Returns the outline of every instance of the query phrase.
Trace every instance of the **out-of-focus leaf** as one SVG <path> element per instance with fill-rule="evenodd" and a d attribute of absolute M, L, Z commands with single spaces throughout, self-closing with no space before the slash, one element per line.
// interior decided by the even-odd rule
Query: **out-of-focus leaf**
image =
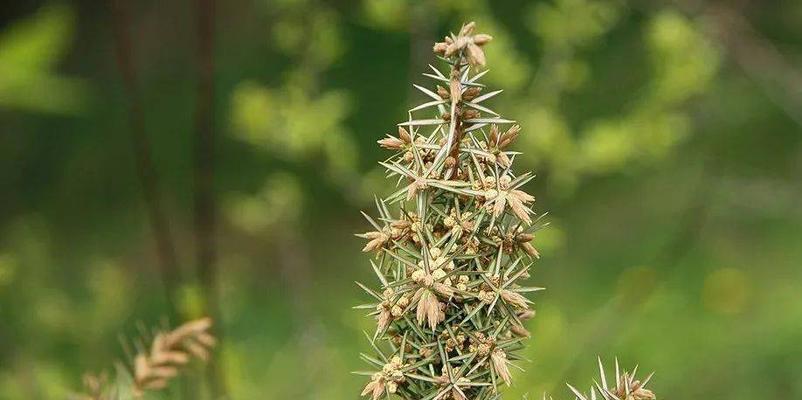
<path fill-rule="evenodd" d="M 77 79 L 60 76 L 55 69 L 71 42 L 74 20 L 71 10 L 65 5 L 51 5 L 43 8 L 33 15 L 14 24 L 0 35 L 0 107 L 16 108 L 37 112 L 73 114 L 81 110 L 87 100 L 87 90 L 83 82 Z"/>

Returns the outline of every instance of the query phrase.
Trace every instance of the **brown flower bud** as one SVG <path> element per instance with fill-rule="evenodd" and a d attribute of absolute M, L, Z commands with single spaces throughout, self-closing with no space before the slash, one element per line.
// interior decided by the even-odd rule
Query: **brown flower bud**
<path fill-rule="evenodd" d="M 473 43 L 469 43 L 466 48 L 466 52 L 468 60 L 471 65 L 480 66 L 484 66 L 486 63 L 486 57 L 483 50 L 477 45 Z"/>
<path fill-rule="evenodd" d="M 493 144 L 497 143 L 498 139 L 498 127 L 496 124 L 492 124 L 490 128 L 490 132 L 489 139 L 490 143 Z"/>
<path fill-rule="evenodd" d="M 472 34 L 474 30 L 476 25 L 475 22 L 471 21 L 463 26 L 459 34 L 461 36 L 467 36 Z"/>
<path fill-rule="evenodd" d="M 536 311 L 534 310 L 529 309 L 521 312 L 518 314 L 518 318 L 522 321 L 528 320 L 534 318 L 536 314 Z"/>
<path fill-rule="evenodd" d="M 493 39 L 491 35 L 485 34 L 477 34 L 473 36 L 473 41 L 476 45 L 481 46 L 489 42 Z"/>
<path fill-rule="evenodd" d="M 513 306 L 522 309 L 528 309 L 529 307 L 527 303 L 527 299 L 519 293 L 508 290 L 501 290 L 501 297 L 504 301 Z"/>
<path fill-rule="evenodd" d="M 530 256 L 535 258 L 539 258 L 539 253 L 535 248 L 530 242 L 524 242 L 522 243 L 521 244 L 521 248 Z"/>
<path fill-rule="evenodd" d="M 410 227 L 411 226 L 411 222 L 407 220 L 397 220 L 390 223 L 391 227 L 399 229 L 406 229 Z"/>
<path fill-rule="evenodd" d="M 521 129 L 519 125 L 516 124 L 509 128 L 501 137 L 499 141 L 498 148 L 500 149 L 504 149 L 518 137 Z"/>
<path fill-rule="evenodd" d="M 445 88 L 439 85 L 437 85 L 437 94 L 443 99 L 447 99 L 451 96 L 450 95 L 449 91 Z"/>
<path fill-rule="evenodd" d="M 526 329 L 522 326 L 514 324 L 513 324 L 510 329 L 511 332 L 516 335 L 522 337 L 530 337 L 531 333 Z"/>
<path fill-rule="evenodd" d="M 481 92 L 481 88 L 476 86 L 470 86 L 464 91 L 462 96 L 464 100 L 469 101 L 470 101 L 477 97 Z"/>
<path fill-rule="evenodd" d="M 516 240 L 519 242 L 529 242 L 533 240 L 534 239 L 534 235 L 530 233 L 522 233 L 517 235 Z"/>
<path fill-rule="evenodd" d="M 506 168 L 510 167 L 511 163 L 511 161 L 510 157 L 506 154 L 502 152 L 499 152 L 496 157 L 497 162 L 501 167 Z"/>
<path fill-rule="evenodd" d="M 403 127 L 398 127 L 398 130 L 399 138 L 408 144 L 411 143 L 411 137 L 407 130 Z"/>
<path fill-rule="evenodd" d="M 395 137 L 389 136 L 388 137 L 377 141 L 380 146 L 386 149 L 394 150 L 398 150 L 403 149 L 405 143 L 400 139 Z"/>
<path fill-rule="evenodd" d="M 475 119 L 480 117 L 481 115 L 479 111 L 474 109 L 468 109 L 464 111 L 463 110 L 462 117 L 465 119 Z"/>
<path fill-rule="evenodd" d="M 458 37 L 456 41 L 451 40 L 443 55 L 446 57 L 449 57 L 463 48 L 467 43 L 467 39 L 464 37 Z"/>

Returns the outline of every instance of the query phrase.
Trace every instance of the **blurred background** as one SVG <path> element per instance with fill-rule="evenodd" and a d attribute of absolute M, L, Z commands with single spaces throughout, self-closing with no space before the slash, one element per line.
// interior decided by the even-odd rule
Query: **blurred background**
<path fill-rule="evenodd" d="M 537 294 L 528 358 L 506 398 L 540 397 L 544 391 L 567 398 L 566 381 L 588 388 L 595 373 L 595 356 L 657 373 L 651 384 L 661 398 L 801 398 L 802 390 L 802 92 L 802 1 L 598 1 L 590 0 L 508 1 L 308 0 L 163 1 L 14 1 L 0 10 L 0 399 L 60 399 L 81 388 L 81 374 L 108 369 L 125 356 L 117 337 L 136 337 L 138 321 L 148 326 L 214 312 L 225 339 L 215 359 L 231 399 L 356 399 L 365 379 L 348 373 L 363 368 L 357 354 L 370 348 L 361 331 L 374 329 L 374 321 L 350 307 L 367 301 L 354 280 L 375 284 L 360 240 L 351 234 L 369 229 L 358 210 L 372 211 L 372 194 L 386 195 L 393 189 L 375 163 L 387 155 L 374 144 L 424 98 L 410 84 L 432 82 L 421 76 L 432 62 L 431 43 L 469 19 L 496 39 L 488 46 L 488 86 L 505 90 L 492 107 L 523 125 L 517 167 L 539 174 L 527 190 L 537 196 L 536 211 L 548 211 L 551 225 L 534 240 L 543 256 L 534 269 L 532 283 L 549 289 Z M 203 398 L 203 370 L 195 369 L 169 391 L 171 398 Z"/>

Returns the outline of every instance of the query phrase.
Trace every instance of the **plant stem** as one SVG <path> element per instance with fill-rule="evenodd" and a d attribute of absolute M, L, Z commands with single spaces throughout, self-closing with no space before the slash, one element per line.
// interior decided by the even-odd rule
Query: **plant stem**
<path fill-rule="evenodd" d="M 198 49 L 197 53 L 198 93 L 195 118 L 196 132 L 194 151 L 195 213 L 195 230 L 196 260 L 198 268 L 198 275 L 209 315 L 217 322 L 216 335 L 223 343 L 222 322 L 217 292 L 216 250 L 215 229 L 216 210 L 214 199 L 214 143 L 215 139 L 213 126 L 214 84 L 214 26 L 215 0 L 196 0 Z M 224 377 L 217 357 L 209 363 L 207 371 L 213 398 L 217 399 L 226 397 Z"/>
<path fill-rule="evenodd" d="M 136 172 L 141 186 L 147 214 L 154 237 L 160 264 L 159 270 L 164 287 L 167 306 L 167 313 L 170 319 L 176 320 L 178 314 L 175 302 L 175 297 L 180 278 L 176 253 L 168 221 L 162 206 L 158 175 L 152 161 L 151 146 L 145 129 L 144 114 L 141 95 L 138 89 L 138 80 L 133 63 L 134 53 L 130 33 L 130 18 L 122 0 L 112 0 L 111 4 L 117 66 L 121 75 L 128 100 L 128 109 L 132 150 L 135 157 Z"/>

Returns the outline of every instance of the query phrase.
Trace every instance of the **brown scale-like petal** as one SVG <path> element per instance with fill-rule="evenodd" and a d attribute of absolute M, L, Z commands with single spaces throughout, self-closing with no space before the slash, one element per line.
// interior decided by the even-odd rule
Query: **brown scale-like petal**
<path fill-rule="evenodd" d="M 530 256 L 535 258 L 539 258 L 541 256 L 540 255 L 537 249 L 529 242 L 524 242 L 520 243 L 521 248 Z"/>
<path fill-rule="evenodd" d="M 373 400 L 377 400 L 381 397 L 385 390 L 385 383 L 383 378 L 379 378 L 370 381 L 365 387 L 361 393 L 361 397 L 370 394 Z"/>
<path fill-rule="evenodd" d="M 491 145 L 497 143 L 499 139 L 499 134 L 498 127 L 496 124 L 492 124 L 490 128 L 489 140 Z"/>
<path fill-rule="evenodd" d="M 521 309 L 528 309 L 529 307 L 526 298 L 522 295 L 516 292 L 508 290 L 501 290 L 501 298 L 507 303 Z"/>
<path fill-rule="evenodd" d="M 523 337 L 527 337 L 527 338 L 531 336 L 531 333 L 526 329 L 522 326 L 514 324 L 513 324 L 510 329 L 512 333 L 513 333 L 518 336 Z"/>
<path fill-rule="evenodd" d="M 424 189 L 428 187 L 426 179 L 418 177 L 412 182 L 407 186 L 407 200 L 413 199 L 417 192 Z"/>
<path fill-rule="evenodd" d="M 382 232 L 376 231 L 371 231 L 358 236 L 369 239 L 369 241 L 362 250 L 364 252 L 370 252 L 379 249 L 389 240 L 389 236 Z"/>
<path fill-rule="evenodd" d="M 468 38 L 461 36 L 454 41 L 449 44 L 444 52 L 444 56 L 449 57 L 463 49 L 468 43 Z"/>
<path fill-rule="evenodd" d="M 481 87 L 474 86 L 470 86 L 464 90 L 463 95 L 462 93 L 462 98 L 467 101 L 470 101 L 477 97 L 481 92 Z"/>
<path fill-rule="evenodd" d="M 421 288 L 415 295 L 418 299 L 416 314 L 417 321 L 419 325 L 423 325 L 425 319 L 428 323 L 430 328 L 434 330 L 439 322 L 440 312 L 440 305 L 436 295 L 427 289 Z"/>
<path fill-rule="evenodd" d="M 409 145 L 412 141 L 411 137 L 408 131 L 403 127 L 398 127 L 398 137 L 405 143 Z"/>
<path fill-rule="evenodd" d="M 449 298 L 453 296 L 454 292 L 453 288 L 445 284 L 437 282 L 433 283 L 432 288 L 439 294 L 444 297 Z"/>
<path fill-rule="evenodd" d="M 386 330 L 392 320 L 392 316 L 390 312 L 383 308 L 380 312 L 376 317 L 377 321 L 377 329 L 380 333 Z"/>
<path fill-rule="evenodd" d="M 511 144 L 519 135 L 521 129 L 519 125 L 514 125 L 508 129 L 499 139 L 498 148 L 503 150 Z"/>
<path fill-rule="evenodd" d="M 473 43 L 468 43 L 466 49 L 467 57 L 468 61 L 471 65 L 478 66 L 486 66 L 486 58 L 483 50 L 477 45 Z"/>
<path fill-rule="evenodd" d="M 508 200 L 510 204 L 510 207 L 516 216 L 527 224 L 531 224 L 532 221 L 529 215 L 532 211 L 524 204 L 534 202 L 534 197 L 520 190 L 515 189 L 509 191 Z"/>
<path fill-rule="evenodd" d="M 472 34 L 475 28 L 476 24 L 474 21 L 470 21 L 472 22 L 469 22 L 464 25 L 463 26 L 460 31 L 459 36 L 468 36 Z"/>
<path fill-rule="evenodd" d="M 536 312 L 535 311 L 530 309 L 531 310 L 527 310 L 521 311 L 518 315 L 518 319 L 522 321 L 528 320 L 534 318 L 536 314 Z"/>
<path fill-rule="evenodd" d="M 476 45 L 481 46 L 491 41 L 494 38 L 490 35 L 486 34 L 477 34 L 473 36 L 473 41 Z"/>
<path fill-rule="evenodd" d="M 437 93 L 441 98 L 445 100 L 449 98 L 450 98 L 450 91 L 445 88 L 439 85 L 437 85 Z"/>
<path fill-rule="evenodd" d="M 491 354 L 491 360 L 493 367 L 495 371 L 509 387 L 511 383 L 511 377 L 507 363 L 507 359 L 506 354 L 501 348 L 496 348 Z"/>
<path fill-rule="evenodd" d="M 401 139 L 391 136 L 387 136 L 389 137 L 378 140 L 377 143 L 383 148 L 391 150 L 400 150 L 404 148 L 405 143 Z"/>
<path fill-rule="evenodd" d="M 505 169 L 510 167 L 511 165 L 511 160 L 507 154 L 500 151 L 496 157 L 496 161 L 498 165 Z"/>

